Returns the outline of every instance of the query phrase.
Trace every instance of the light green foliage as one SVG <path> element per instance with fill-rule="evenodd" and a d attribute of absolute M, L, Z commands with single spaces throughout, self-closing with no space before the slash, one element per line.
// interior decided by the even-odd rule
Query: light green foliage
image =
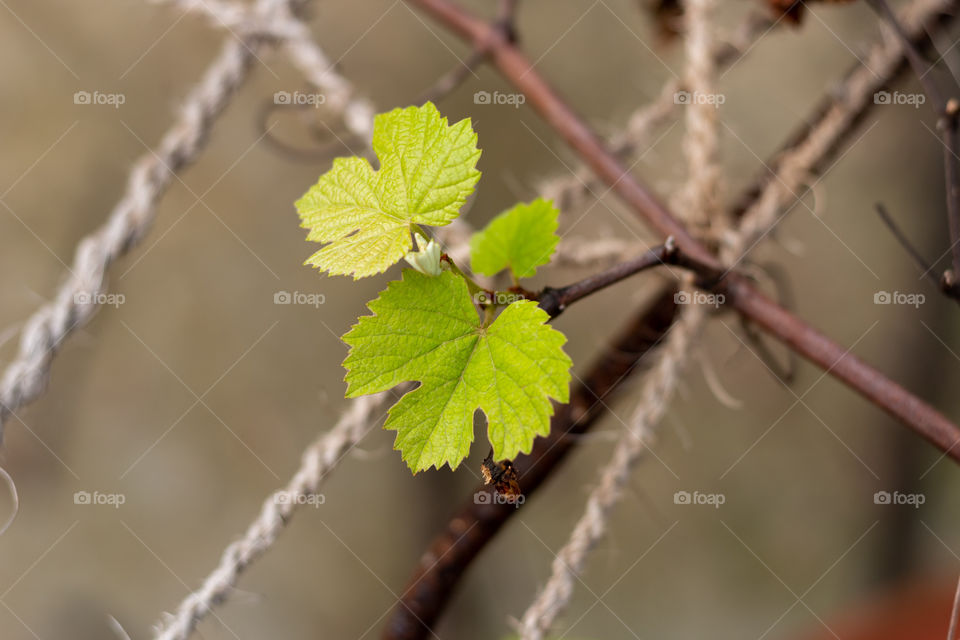
<path fill-rule="evenodd" d="M 435 466 L 456 468 L 468 453 L 473 437 L 474 415 L 479 408 L 487 417 L 487 432 L 496 460 L 509 459 L 531 450 L 535 436 L 549 434 L 553 400 L 568 402 L 571 361 L 561 348 L 567 339 L 547 324 L 548 315 L 532 301 L 522 300 L 508 305 L 494 318 L 501 305 L 485 306 L 483 322 L 470 294 L 481 289 L 442 255 L 442 248 L 425 228 L 446 225 L 454 220 L 479 179 L 477 137 L 467 119 L 450 126 L 430 102 L 421 107 L 400 108 L 376 117 L 372 145 L 380 166 L 377 170 L 361 157 L 340 158 L 296 204 L 303 228 L 309 229 L 307 239 L 324 245 L 305 262 L 333 274 L 362 278 L 382 272 L 404 257 L 412 266 L 368 305 L 373 315 L 365 316 L 342 338 L 351 348 L 345 363 L 348 398 L 383 391 L 410 380 L 420 384 L 391 407 L 385 428 L 398 432 L 395 445 L 414 473 Z M 556 245 L 557 212 L 549 201 L 539 200 L 506 211 L 472 239 L 474 271 L 491 275 L 509 267 L 516 278 L 533 276 L 538 266 L 548 263 Z M 412 235 L 417 239 L 417 251 L 412 251 Z"/>
<path fill-rule="evenodd" d="M 443 226 L 455 219 L 480 176 L 475 167 L 480 154 L 475 133 L 468 118 L 450 126 L 429 101 L 422 107 L 407 107 L 376 116 L 372 145 L 381 166 L 375 171 L 366 159 L 356 157 L 335 159 L 332 167 L 296 204 L 302 227 L 310 230 L 306 239 L 326 245 L 305 261 L 334 275 L 352 275 L 359 278 L 383 272 L 411 250 L 411 225 Z"/>
<path fill-rule="evenodd" d="M 535 276 L 537 267 L 549 262 L 559 240 L 556 231 L 558 227 L 558 212 L 551 201 L 538 199 L 528 204 L 521 203 L 495 217 L 484 230 L 476 233 L 471 239 L 471 267 L 474 272 L 492 276 L 506 268 L 510 268 L 515 278 L 523 278 Z"/>
<path fill-rule="evenodd" d="M 549 316 L 532 301 L 519 301 L 510 305 L 486 327 L 480 320 L 464 279 L 448 270 L 435 278 L 409 269 L 368 305 L 374 315 L 363 317 L 342 339 L 352 348 L 345 362 L 348 398 L 386 390 L 406 381 L 420 381 L 420 387 L 404 395 L 391 409 L 384 428 L 398 431 L 395 446 L 414 472 L 448 464 L 455 469 L 466 456 L 473 438 L 473 416 L 478 407 L 485 413 L 495 459 L 511 459 L 521 452 L 529 452 L 536 435 L 548 435 L 553 408 L 549 398 L 568 402 L 571 359 L 561 349 L 567 338 L 546 324 Z"/>

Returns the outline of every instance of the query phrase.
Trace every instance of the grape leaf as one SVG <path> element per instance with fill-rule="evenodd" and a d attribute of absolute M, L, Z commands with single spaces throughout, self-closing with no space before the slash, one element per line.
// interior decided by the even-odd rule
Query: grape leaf
<path fill-rule="evenodd" d="M 455 219 L 480 176 L 475 167 L 480 155 L 476 135 L 468 118 L 450 126 L 429 101 L 422 107 L 409 107 L 378 115 L 375 120 L 372 145 L 380 164 L 376 171 L 365 158 L 336 158 L 331 169 L 295 203 L 301 220 L 301 226 L 310 230 L 307 239 L 325 245 L 304 262 L 336 275 L 352 275 L 356 279 L 385 271 L 412 248 L 411 231 L 413 223 L 442 227 Z"/>
<path fill-rule="evenodd" d="M 485 413 L 495 459 L 511 459 L 521 452 L 529 452 L 536 435 L 548 435 L 553 407 L 549 398 L 568 402 L 571 361 L 561 348 L 567 338 L 545 323 L 549 316 L 532 301 L 522 300 L 509 305 L 489 326 L 481 323 L 464 278 L 447 271 L 436 277 L 405 269 L 402 280 L 391 282 L 378 298 L 367 304 L 374 315 L 362 317 L 342 339 L 352 348 L 345 361 L 348 398 L 386 390 L 406 381 L 420 381 L 420 386 L 404 395 L 390 410 L 384 429 L 398 431 L 395 446 L 414 472 L 448 464 L 455 469 L 466 456 L 473 438 L 473 418 L 477 407 Z"/>
<path fill-rule="evenodd" d="M 521 203 L 495 217 L 484 230 L 475 233 L 471 239 L 471 267 L 474 272 L 492 276 L 509 266 L 515 278 L 535 276 L 537 267 L 549 262 L 559 239 L 555 232 L 558 227 L 558 212 L 551 201 L 540 198 L 528 204 Z"/>

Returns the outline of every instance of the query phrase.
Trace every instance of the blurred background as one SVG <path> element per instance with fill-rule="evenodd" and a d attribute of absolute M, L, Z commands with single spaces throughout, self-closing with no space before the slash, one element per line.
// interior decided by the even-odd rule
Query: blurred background
<path fill-rule="evenodd" d="M 265 142 L 258 117 L 275 92 L 307 89 L 302 78 L 280 55 L 266 55 L 217 125 L 207 150 L 162 199 L 153 231 L 110 272 L 109 292 L 123 295 L 68 341 L 56 360 L 48 393 L 8 424 L 0 460 L 20 490 L 20 514 L 0 540 L 0 635 L 5 639 L 118 637 L 107 621 L 112 615 L 133 638 L 149 638 L 152 624 L 197 586 L 258 511 L 262 501 L 295 472 L 304 446 L 333 425 L 344 406 L 341 336 L 397 271 L 360 281 L 326 277 L 301 264 L 310 253 L 292 204 L 329 165 L 329 159 L 291 157 Z M 916 616 L 943 638 L 960 561 L 955 466 L 866 401 L 804 362 L 787 389 L 741 344 L 738 318 L 724 313 L 710 324 L 701 350 L 741 409 L 722 405 L 694 366 L 665 424 L 655 455 L 638 466 L 608 535 L 594 553 L 558 632 L 568 638 L 854 638 L 843 625 L 881 603 L 916 602 Z M 0 212 L 0 364 L 13 358 L 19 324 L 57 290 L 79 239 L 99 226 L 121 195 L 131 163 L 162 137 L 182 99 L 228 36 L 192 14 L 135 0 L 3 0 L 0 5 L 0 191 L 5 206 Z M 844 155 L 807 200 L 790 215 L 754 258 L 788 272 L 796 312 L 953 418 L 960 414 L 960 336 L 956 305 L 938 295 L 876 216 L 872 205 L 882 200 L 931 261 L 947 249 L 941 150 L 929 106 L 883 105 L 870 112 Z M 200 638 L 375 638 L 428 541 L 472 491 L 487 445 L 480 439 L 463 468 L 411 475 L 392 445 L 393 435 L 376 427 L 323 486 L 324 505 L 301 508 L 275 548 L 245 574 L 228 602 L 198 628 Z M 681 44 L 662 43 L 645 2 L 523 0 L 517 21 L 523 44 L 541 72 L 598 131 L 610 134 L 683 66 Z M 723 156 L 731 200 L 877 35 L 876 20 L 865 4 L 813 7 L 800 29 L 775 29 L 723 78 Z M 541 587 L 635 403 L 636 380 L 607 402 L 620 418 L 607 417 L 502 532 L 468 574 L 436 633 L 465 640 L 505 637 Z M 401 1 L 316 0 L 309 25 L 340 71 L 383 111 L 412 102 L 470 50 Z M 472 117 L 480 138 L 482 179 L 465 217 L 477 226 L 518 200 L 536 198 L 545 179 L 568 174 L 578 161 L 528 106 L 474 104 L 475 91 L 513 92 L 492 69 L 483 68 L 438 105 L 451 120 Z M 581 373 L 659 278 L 649 273 L 620 284 L 569 310 L 556 322 Z M 659 132 L 633 171 L 666 198 L 683 183 L 682 124 Z M 610 195 L 574 226 L 583 209 L 564 212 L 564 234 L 655 239 Z M 278 112 L 274 134 L 291 145 L 316 146 L 303 120 Z M 725 496 L 721 507 L 674 504 L 678 490 Z M 555 268 L 542 270 L 534 284 L 562 285 L 590 272 Z M 873 304 L 877 291 L 922 293 L 919 306 Z M 74 104 L 76 91 L 123 94 L 122 106 Z M 323 305 L 274 305 L 278 291 L 323 294 Z M 723 2 L 723 24 L 732 29 L 759 1 Z M 921 506 L 875 504 L 878 490 L 921 495 Z M 123 495 L 120 506 L 75 504 L 81 491 Z M 475 0 L 467 5 L 490 16 L 494 2 Z M 919 92 L 911 77 L 894 88 Z M 3 491 L 0 512 L 6 518 L 11 501 Z"/>

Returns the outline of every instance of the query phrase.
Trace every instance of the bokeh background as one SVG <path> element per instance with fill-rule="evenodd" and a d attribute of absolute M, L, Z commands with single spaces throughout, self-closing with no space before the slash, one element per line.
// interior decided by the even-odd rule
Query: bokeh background
<path fill-rule="evenodd" d="M 280 55 L 267 55 L 216 126 L 209 147 L 163 198 L 152 233 L 111 271 L 109 291 L 125 296 L 123 305 L 105 308 L 65 345 L 55 363 L 48 393 L 9 423 L 0 460 L 20 489 L 20 512 L 0 542 L 0 634 L 5 639 L 115 637 L 108 615 L 137 639 L 200 582 L 270 494 L 296 470 L 302 448 L 333 424 L 344 405 L 340 337 L 396 271 L 358 282 L 324 276 L 300 264 L 311 253 L 292 206 L 330 160 L 293 158 L 264 143 L 257 116 L 276 91 L 305 89 L 303 80 Z M 701 352 L 741 408 L 728 408 L 709 390 L 699 366 L 689 373 L 653 456 L 641 464 L 558 629 L 569 638 L 830 638 L 840 616 L 886 593 L 930 589 L 928 621 L 946 628 L 951 589 L 960 568 L 955 466 L 832 378 L 804 362 L 787 389 L 741 344 L 738 318 L 723 313 L 709 326 Z M 129 167 L 168 127 L 178 104 L 229 35 L 168 7 L 130 0 L 3 0 L 0 4 L 0 194 L 0 325 L 5 337 L 0 363 L 13 357 L 19 324 L 56 291 L 78 240 L 102 223 L 121 194 Z M 834 168 L 755 256 L 788 272 L 795 311 L 949 415 L 959 415 L 960 351 L 956 305 L 939 297 L 872 211 L 882 200 L 932 261 L 946 250 L 941 151 L 929 109 L 891 104 L 873 109 Z M 463 468 L 411 475 L 392 447 L 392 435 L 376 427 L 324 485 L 325 504 L 301 509 L 273 550 L 245 574 L 228 602 L 198 628 L 200 638 L 375 638 L 426 543 L 473 489 L 486 444 L 477 444 Z M 517 26 L 538 70 L 601 132 L 613 133 L 683 65 L 679 44 L 663 44 L 643 2 L 523 0 Z M 877 35 L 876 20 L 864 4 L 814 7 L 800 29 L 776 29 L 723 77 L 723 153 L 729 194 L 734 195 Z M 608 417 L 490 546 L 467 576 L 437 632 L 441 638 L 504 638 L 541 586 L 635 403 L 635 381 L 608 402 L 618 418 Z M 339 69 L 383 110 L 411 103 L 469 49 L 399 1 L 317 0 L 310 26 Z M 492 70 L 484 68 L 438 105 L 451 120 L 471 116 L 480 135 L 482 179 L 466 218 L 477 226 L 519 199 L 535 198 L 544 179 L 566 175 L 578 162 L 529 107 L 476 105 L 474 91 L 513 91 Z M 580 373 L 659 278 L 652 274 L 626 281 L 569 310 L 557 321 Z M 646 150 L 633 171 L 666 198 L 683 183 L 679 124 Z M 565 212 L 564 233 L 654 239 L 609 195 L 575 226 L 582 209 Z M 304 121 L 278 114 L 274 133 L 293 145 L 316 146 Z M 921 508 L 875 505 L 876 490 L 922 493 Z M 674 505 L 675 491 L 724 494 L 719 508 Z M 79 90 L 123 93 L 121 107 L 73 104 Z M 920 307 L 872 304 L 878 290 L 924 294 Z M 320 307 L 273 304 L 277 291 L 324 294 Z M 121 507 L 74 504 L 76 491 L 123 494 Z M 731 28 L 759 2 L 740 0 L 722 4 L 724 25 Z M 536 282 L 560 285 L 589 272 L 547 268 Z M 494 3 L 476 0 L 466 4 L 489 15 Z M 917 92 L 913 78 L 894 88 Z"/>

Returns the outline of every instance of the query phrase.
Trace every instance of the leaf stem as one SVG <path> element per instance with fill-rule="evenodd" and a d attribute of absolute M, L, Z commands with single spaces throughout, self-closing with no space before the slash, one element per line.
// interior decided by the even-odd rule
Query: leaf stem
<path fill-rule="evenodd" d="M 450 270 L 464 279 L 472 296 L 477 300 L 477 294 L 483 294 L 490 293 L 489 290 L 483 288 L 468 275 L 458 267 L 448 254 L 444 253 L 441 257 L 441 262 L 446 262 Z"/>

